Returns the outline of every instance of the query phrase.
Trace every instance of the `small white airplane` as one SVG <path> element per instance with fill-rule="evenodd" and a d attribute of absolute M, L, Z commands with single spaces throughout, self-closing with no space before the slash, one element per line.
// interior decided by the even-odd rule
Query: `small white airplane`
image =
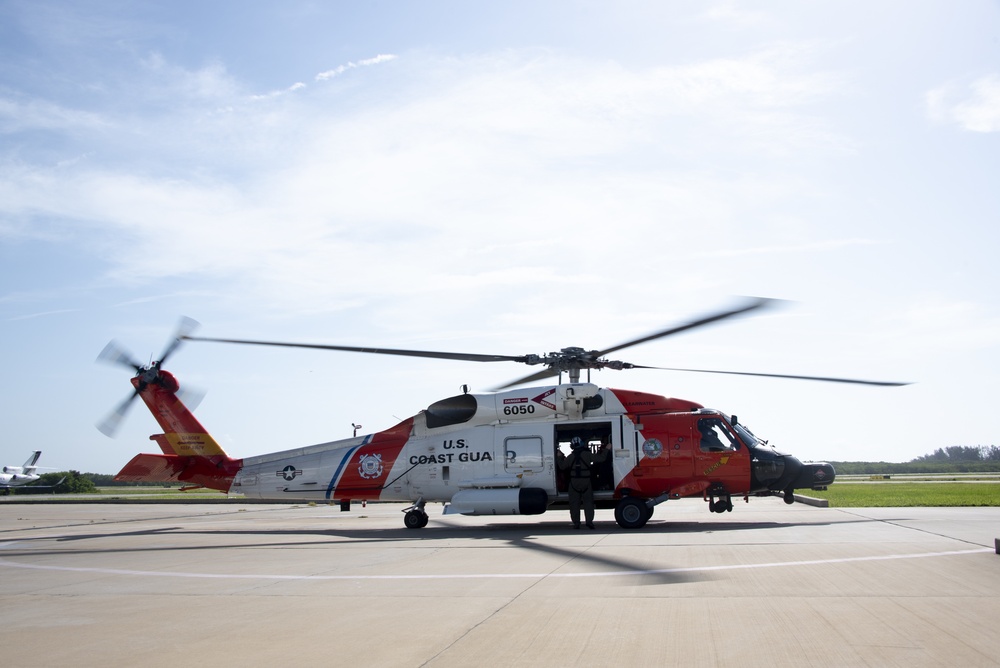
<path fill-rule="evenodd" d="M 11 488 L 20 487 L 30 484 L 40 479 L 41 475 L 36 472 L 37 468 L 36 464 L 40 457 L 42 451 L 34 451 L 22 466 L 4 466 L 0 475 L 0 494 L 9 494 Z M 56 487 L 59 483 L 56 485 L 49 486 L 45 488 Z M 35 488 L 41 488 L 37 486 L 32 486 Z"/>

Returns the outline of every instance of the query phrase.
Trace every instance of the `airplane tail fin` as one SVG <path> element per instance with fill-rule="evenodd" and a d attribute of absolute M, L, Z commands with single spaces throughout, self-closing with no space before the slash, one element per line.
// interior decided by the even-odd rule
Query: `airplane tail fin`
<path fill-rule="evenodd" d="M 26 474 L 34 474 L 36 467 L 37 462 L 39 459 L 41 454 L 41 450 L 36 450 L 25 462 L 22 468 L 22 472 Z"/>

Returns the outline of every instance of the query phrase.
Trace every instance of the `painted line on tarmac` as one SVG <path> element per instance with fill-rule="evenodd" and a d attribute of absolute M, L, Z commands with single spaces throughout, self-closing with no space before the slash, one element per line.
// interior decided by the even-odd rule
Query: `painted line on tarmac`
<path fill-rule="evenodd" d="M 440 574 L 336 575 L 233 574 L 154 571 L 83 567 L 74 567 L 21 563 L 0 558 L 0 566 L 37 570 L 151 577 L 249 580 L 310 581 L 361 580 L 367 581 L 386 580 L 431 580 L 584 578 L 616 577 L 732 571 L 755 569 L 809 566 L 958 556 L 994 552 L 993 548 L 979 548 L 967 550 L 845 558 L 745 564 L 617 571 L 569 573 L 514 573 Z M 3 543 L 0 547 L 9 547 L 14 543 Z"/>

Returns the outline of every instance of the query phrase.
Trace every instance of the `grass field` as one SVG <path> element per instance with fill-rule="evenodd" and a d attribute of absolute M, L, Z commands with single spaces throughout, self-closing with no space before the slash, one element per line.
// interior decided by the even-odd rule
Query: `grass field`
<path fill-rule="evenodd" d="M 827 499 L 831 507 L 894 507 L 913 506 L 936 507 L 959 506 L 1000 506 L 1000 484 L 983 482 L 888 482 L 836 482 L 825 491 L 802 491 L 806 496 Z"/>

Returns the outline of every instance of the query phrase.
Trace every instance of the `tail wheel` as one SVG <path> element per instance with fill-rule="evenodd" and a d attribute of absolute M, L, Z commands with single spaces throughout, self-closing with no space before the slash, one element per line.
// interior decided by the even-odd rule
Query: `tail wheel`
<path fill-rule="evenodd" d="M 645 525 L 652 513 L 645 501 L 635 497 L 625 497 L 618 504 L 615 509 L 615 517 L 616 521 L 622 528 L 629 529 L 638 529 Z"/>

